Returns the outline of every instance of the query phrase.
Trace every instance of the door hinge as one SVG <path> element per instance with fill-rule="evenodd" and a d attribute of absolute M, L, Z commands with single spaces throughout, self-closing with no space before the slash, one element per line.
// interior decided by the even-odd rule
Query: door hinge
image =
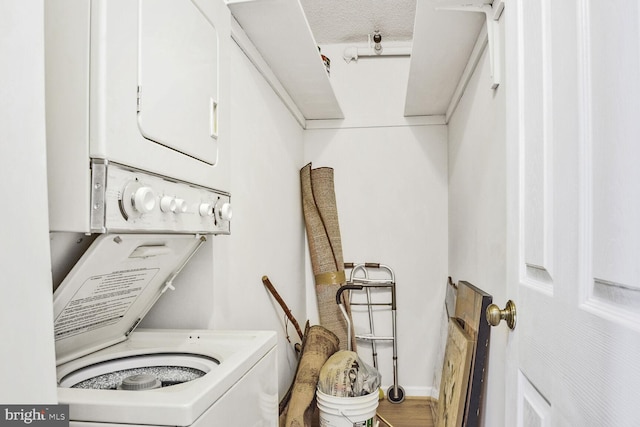
<path fill-rule="evenodd" d="M 140 113 L 141 109 L 140 110 L 141 98 L 141 86 L 137 86 L 137 93 L 136 108 L 137 113 Z"/>

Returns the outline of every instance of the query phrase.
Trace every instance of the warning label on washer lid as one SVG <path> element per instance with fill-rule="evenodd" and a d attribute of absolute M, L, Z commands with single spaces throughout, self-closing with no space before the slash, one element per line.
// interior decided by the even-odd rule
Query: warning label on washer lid
<path fill-rule="evenodd" d="M 58 340 L 117 323 L 122 319 L 133 304 L 156 275 L 159 269 L 133 269 L 135 270 L 119 271 L 102 275 L 93 276 L 87 279 L 57 317 L 54 324 L 55 332 L 55 339 Z"/>

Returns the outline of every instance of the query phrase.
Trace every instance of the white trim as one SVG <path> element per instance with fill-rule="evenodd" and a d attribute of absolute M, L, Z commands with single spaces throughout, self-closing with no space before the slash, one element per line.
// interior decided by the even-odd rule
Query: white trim
<path fill-rule="evenodd" d="M 518 387 L 519 391 L 517 403 L 517 413 L 516 426 L 522 426 L 529 425 L 529 423 L 533 424 L 533 420 L 529 418 L 532 414 L 537 415 L 540 427 L 550 427 L 551 423 L 552 413 L 551 405 L 546 399 L 535 387 L 521 371 L 518 371 Z M 525 412 L 525 402 L 527 403 L 530 410 Z"/>
<path fill-rule="evenodd" d="M 506 278 L 504 292 L 517 302 L 522 292 L 519 285 L 524 267 L 522 260 L 522 231 L 520 207 L 521 182 L 520 178 L 521 164 L 521 140 L 520 131 L 521 119 L 520 104 L 521 94 L 520 53 L 521 46 L 520 33 L 522 4 L 518 0 L 514 0 L 506 7 L 504 15 L 505 34 L 504 41 L 505 76 L 508 84 L 504 86 L 505 94 L 505 107 L 506 175 Z M 505 366 L 496 366 L 504 375 L 504 393 L 496 392 L 493 395 L 494 402 L 487 405 L 495 411 L 495 415 L 499 420 L 501 409 L 503 420 L 515 420 L 517 417 L 519 329 L 510 333 L 506 343 L 506 350 L 498 358 Z M 494 378 L 500 372 L 491 373 Z"/>
<path fill-rule="evenodd" d="M 592 212 L 593 212 L 592 190 L 593 186 L 592 179 L 592 126 L 591 59 L 590 55 L 591 41 L 589 30 L 590 26 L 590 9 L 587 1 L 581 0 L 578 3 L 578 24 L 580 29 L 578 35 L 578 65 L 581 72 L 578 77 L 579 103 L 578 115 L 580 134 L 580 150 L 578 154 L 580 167 L 580 210 L 583 214 L 580 219 L 579 235 L 580 243 L 579 262 L 580 260 L 579 296 L 581 305 L 587 304 L 592 297 L 593 285 L 593 269 L 592 262 L 593 240 L 592 236 L 593 224 Z"/>
<path fill-rule="evenodd" d="M 431 386 L 425 386 L 405 387 L 400 384 L 397 384 L 404 389 L 405 393 L 405 397 L 429 397 L 437 400 L 439 396 L 436 393 L 435 387 Z M 384 391 L 386 399 L 388 389 L 394 385 L 392 384 L 382 385 L 379 387 Z"/>
<path fill-rule="evenodd" d="M 524 104 L 524 41 L 524 15 L 522 1 L 520 1 L 515 14 L 517 20 L 514 31 L 516 38 L 515 43 L 516 57 L 513 61 L 514 65 L 513 75 L 516 76 L 516 82 L 515 89 L 517 106 L 514 115 L 517 120 L 516 124 L 514 124 L 517 149 L 517 203 L 518 251 L 517 255 L 518 269 L 518 285 L 515 286 L 516 290 L 519 285 L 524 285 L 527 275 L 525 257 L 525 218 L 524 195 L 525 187 L 524 183 L 525 163 L 524 152 L 526 127 L 525 129 Z M 514 348 L 518 349 L 514 344 Z"/>
<path fill-rule="evenodd" d="M 540 30 L 541 38 L 539 42 L 541 51 L 540 65 L 541 69 L 541 108 L 540 112 L 542 133 L 540 142 L 541 156 L 541 163 L 535 165 L 535 175 L 542 178 L 542 209 L 541 213 L 542 229 L 536 230 L 530 235 L 526 231 L 526 221 L 523 215 L 524 236 L 525 248 L 527 242 L 531 240 L 537 241 L 536 237 L 540 238 L 540 244 L 536 245 L 535 252 L 540 251 L 539 265 L 530 264 L 528 259 L 523 259 L 524 265 L 524 276 L 521 284 L 529 287 L 550 297 L 554 294 L 554 224 L 553 206 L 554 194 L 553 132 L 552 67 L 552 60 L 550 40 L 551 12 L 550 0 L 543 0 L 539 2 L 540 12 L 540 21 L 535 23 Z M 523 116 L 522 121 L 523 137 L 521 149 L 524 156 L 526 156 L 525 147 L 529 138 L 526 133 L 526 124 Z M 523 165 L 523 182 L 527 181 L 527 166 L 531 164 L 526 161 L 527 165 Z M 531 212 L 526 200 L 523 199 L 523 212 Z M 521 72 L 525 74 L 524 56 L 522 56 Z M 521 87 L 522 102 L 526 102 L 524 88 Z M 526 76 L 522 74 L 520 78 L 522 82 L 526 82 Z M 525 106 L 521 103 L 520 110 L 527 112 Z M 524 30 L 524 22 L 520 21 L 519 25 Z M 521 194 L 526 199 L 524 186 Z M 521 46 L 520 52 L 525 52 L 525 47 Z M 520 40 L 524 40 L 524 34 L 520 34 Z M 525 250 L 523 256 L 528 252 Z"/>
<path fill-rule="evenodd" d="M 545 0 L 541 2 L 542 64 L 542 87 L 543 153 L 543 190 L 544 206 L 543 253 L 544 265 L 551 279 L 551 291 L 555 282 L 554 269 L 554 261 L 556 257 L 554 253 L 554 208 L 553 204 L 554 196 L 554 163 L 553 159 L 554 153 L 554 130 L 553 91 L 553 60 L 551 40 L 551 25 L 552 13 L 551 0 Z"/>

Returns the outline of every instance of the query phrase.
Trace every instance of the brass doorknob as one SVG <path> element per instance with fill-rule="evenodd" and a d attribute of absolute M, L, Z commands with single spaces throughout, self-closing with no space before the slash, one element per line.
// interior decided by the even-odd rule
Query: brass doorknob
<path fill-rule="evenodd" d="M 516 327 L 516 307 L 514 301 L 508 300 L 505 308 L 501 310 L 496 304 L 492 304 L 487 307 L 486 314 L 487 321 L 489 325 L 494 326 L 498 326 L 501 320 L 505 320 L 509 328 L 512 330 Z"/>

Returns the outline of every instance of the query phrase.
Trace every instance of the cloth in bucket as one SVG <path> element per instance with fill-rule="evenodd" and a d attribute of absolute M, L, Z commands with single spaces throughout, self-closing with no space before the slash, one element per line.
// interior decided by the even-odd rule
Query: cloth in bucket
<path fill-rule="evenodd" d="M 361 360 L 354 351 L 341 350 L 333 354 L 325 363 L 322 367 L 319 376 L 318 388 L 321 392 L 331 396 L 342 397 L 354 397 L 366 395 L 372 393 L 378 393 L 381 381 L 381 377 L 378 371 Z"/>

